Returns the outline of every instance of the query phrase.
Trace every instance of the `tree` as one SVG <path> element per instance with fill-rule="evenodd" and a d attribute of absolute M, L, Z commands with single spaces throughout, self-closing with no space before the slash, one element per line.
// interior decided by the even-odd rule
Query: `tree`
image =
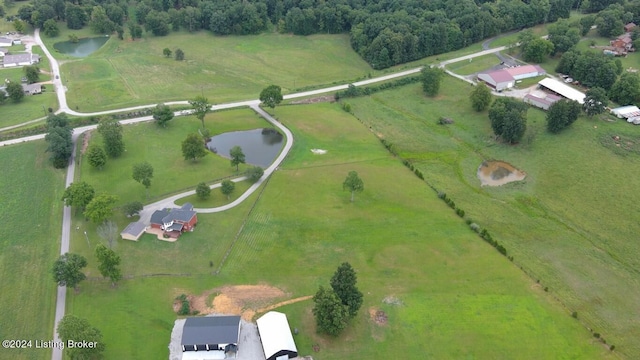
<path fill-rule="evenodd" d="M 185 159 L 185 160 L 192 159 L 193 161 L 197 161 L 197 159 L 205 156 L 208 154 L 203 141 L 199 135 L 195 133 L 187 134 L 187 138 L 182 142 L 182 153 Z"/>
<path fill-rule="evenodd" d="M 209 198 L 211 193 L 211 188 L 204 182 L 202 182 L 197 185 L 196 190 L 196 194 L 200 199 L 205 200 Z"/>
<path fill-rule="evenodd" d="M 316 319 L 316 323 L 318 332 L 325 333 L 336 337 L 340 332 L 346 328 L 349 315 L 349 310 L 342 302 L 333 290 L 320 286 L 318 292 L 314 295 L 313 300 L 315 305 L 312 311 Z"/>
<path fill-rule="evenodd" d="M 65 190 L 63 194 L 62 200 L 64 201 L 65 206 L 75 207 L 79 210 L 84 211 L 86 207 L 91 201 L 95 195 L 95 191 L 93 187 L 86 182 L 82 181 L 83 182 L 72 182 Z"/>
<path fill-rule="evenodd" d="M 506 97 L 502 97 L 495 100 L 489 111 L 489 117 L 491 121 L 491 126 L 495 135 L 500 137 L 504 141 L 508 143 L 517 143 L 522 137 L 526 130 L 526 119 L 527 105 L 521 101 Z"/>
<path fill-rule="evenodd" d="M 235 146 L 230 149 L 230 153 L 231 161 L 230 159 L 231 166 L 236 166 L 236 171 L 240 170 L 239 169 L 239 164 L 244 164 L 245 162 L 245 155 L 242 150 L 240 146 Z"/>
<path fill-rule="evenodd" d="M 113 248 L 113 244 L 115 243 L 118 237 L 119 233 L 118 228 L 116 223 L 110 220 L 109 220 L 97 226 L 97 232 L 99 236 L 109 244 L 109 248 Z"/>
<path fill-rule="evenodd" d="M 108 156 L 115 158 L 120 156 L 124 151 L 124 143 L 122 137 L 122 126 L 118 121 L 107 118 L 102 119 L 98 126 L 98 132 L 103 138 L 104 145 L 104 149 Z"/>
<path fill-rule="evenodd" d="M 260 99 L 262 103 L 271 108 L 275 108 L 275 106 L 279 104 L 283 99 L 281 91 L 281 87 L 276 85 L 270 85 L 261 91 L 260 95 Z"/>
<path fill-rule="evenodd" d="M 152 114 L 154 119 L 159 126 L 166 127 L 167 123 L 174 118 L 174 114 L 170 107 L 164 104 L 160 103 L 152 110 Z"/>
<path fill-rule="evenodd" d="M 25 76 L 26 77 L 29 84 L 35 83 L 39 81 L 40 70 L 38 66 L 32 65 L 28 66 L 24 66 L 23 69 Z"/>
<path fill-rule="evenodd" d="M 66 168 L 73 151 L 72 129 L 67 126 L 56 126 L 52 127 L 49 127 L 49 132 L 45 137 L 45 141 L 49 144 L 46 151 L 51 153 L 51 160 L 55 168 Z"/>
<path fill-rule="evenodd" d="M 585 97 L 583 105 L 583 109 L 588 116 L 592 116 L 597 115 L 603 113 L 608 105 L 608 98 L 605 90 L 601 88 L 597 87 L 593 87 L 586 91 Z"/>
<path fill-rule="evenodd" d="M 165 11 L 160 12 L 153 10 L 146 15 L 144 20 L 145 28 L 148 32 L 152 32 L 153 35 L 158 36 L 163 36 L 167 35 L 170 31 L 169 22 L 170 24 L 170 19 L 168 13 L 164 12 Z"/>
<path fill-rule="evenodd" d="M 546 57 L 551 54 L 554 48 L 554 45 L 551 41 L 539 38 L 535 38 L 529 42 L 522 48 L 523 52 L 523 57 L 525 61 L 538 63 L 543 62 Z"/>
<path fill-rule="evenodd" d="M 211 106 L 208 101 L 208 99 L 203 96 L 198 96 L 189 102 L 191 106 L 192 106 L 194 110 L 194 114 L 202 123 L 202 127 L 204 130 L 204 119 L 206 115 L 210 110 Z"/>
<path fill-rule="evenodd" d="M 175 52 L 175 59 L 176 61 L 180 61 L 184 60 L 184 55 L 185 55 L 183 51 L 182 50 L 178 48 Z"/>
<path fill-rule="evenodd" d="M 479 112 L 485 110 L 491 104 L 492 98 L 491 92 L 489 88 L 483 83 L 479 83 L 474 89 L 470 95 L 470 99 L 474 110 Z"/>
<path fill-rule="evenodd" d="M 91 20 L 89 21 L 89 25 L 93 32 L 101 34 L 111 34 L 115 30 L 116 26 L 114 22 L 110 20 L 106 13 L 105 9 L 102 6 L 98 5 L 92 8 L 91 15 Z"/>
<path fill-rule="evenodd" d="M 24 91 L 20 83 L 14 81 L 10 81 L 6 86 L 6 92 L 11 100 L 17 103 L 21 101 L 24 97 Z"/>
<path fill-rule="evenodd" d="M 557 133 L 569 126 L 577 119 L 581 111 L 581 107 L 579 103 L 575 101 L 565 100 L 560 100 L 551 105 L 547 112 L 546 118 L 548 131 L 552 133 Z"/>
<path fill-rule="evenodd" d="M 103 148 L 97 145 L 93 144 L 88 147 L 86 153 L 87 159 L 89 164 L 94 168 L 102 169 L 106 165 L 107 157 L 106 153 Z"/>
<path fill-rule="evenodd" d="M 436 96 L 439 90 L 441 81 L 444 75 L 444 71 L 436 67 L 425 66 L 421 71 L 422 83 L 423 90 L 427 96 L 431 97 Z"/>
<path fill-rule="evenodd" d="M 153 178 L 153 174 L 154 170 L 151 164 L 145 161 L 145 162 L 140 163 L 133 165 L 133 169 L 132 176 L 134 180 L 142 184 L 145 188 L 148 196 L 148 189 L 151 185 L 151 179 Z"/>
<path fill-rule="evenodd" d="M 338 268 L 331 279 L 330 283 L 333 290 L 343 304 L 348 308 L 350 317 L 355 317 L 363 302 L 363 295 L 356 286 L 357 280 L 356 272 L 348 262 L 343 262 Z"/>
<path fill-rule="evenodd" d="M 143 210 L 143 205 L 142 203 L 138 201 L 133 201 L 135 202 L 130 202 L 125 204 L 123 207 L 123 211 L 126 216 L 129 217 L 136 215 L 138 215 L 141 210 Z"/>
<path fill-rule="evenodd" d="M 172 53 L 172 51 L 168 48 L 164 48 L 163 51 L 163 55 L 168 58 L 169 57 L 171 57 Z"/>
<path fill-rule="evenodd" d="M 76 30 L 81 29 L 85 25 L 88 20 L 88 17 L 84 7 L 74 4 L 70 2 L 66 2 L 65 11 L 65 16 L 66 20 L 67 28 Z"/>
<path fill-rule="evenodd" d="M 76 290 L 79 283 L 87 277 L 82 271 L 83 268 L 87 266 L 87 259 L 80 255 L 71 253 L 66 253 L 60 256 L 55 262 L 52 271 L 54 279 L 59 286 L 67 286 Z"/>
<path fill-rule="evenodd" d="M 112 249 L 108 248 L 102 244 L 98 244 L 95 250 L 95 254 L 99 262 L 98 268 L 102 276 L 106 278 L 107 276 L 111 281 L 113 286 L 115 286 L 117 281 L 119 281 L 122 277 L 121 271 L 118 266 L 119 266 L 121 261 L 120 256 L 115 253 Z"/>
<path fill-rule="evenodd" d="M 113 205 L 117 202 L 118 198 L 115 195 L 101 194 L 94 197 L 87 205 L 84 212 L 85 217 L 91 221 L 96 224 L 101 224 L 111 216 L 113 212 Z"/>
<path fill-rule="evenodd" d="M 57 23 L 54 19 L 49 19 L 44 22 L 43 29 L 44 34 L 49 37 L 55 37 L 59 35 L 59 29 Z"/>
<path fill-rule="evenodd" d="M 13 21 L 13 25 L 16 32 L 21 33 L 23 33 L 25 29 L 26 25 L 25 24 L 22 20 L 17 19 Z"/>
<path fill-rule="evenodd" d="M 92 347 L 87 346 L 83 347 L 66 347 L 65 352 L 72 360 L 97 359 L 102 358 L 102 354 L 105 350 L 105 346 L 101 332 L 96 328 L 92 327 L 86 319 L 80 318 L 70 314 L 66 314 L 60 321 L 57 326 L 57 331 L 61 339 L 66 345 L 68 341 L 92 343 L 96 345 Z"/>
<path fill-rule="evenodd" d="M 636 103 L 640 101 L 640 76 L 635 73 L 630 73 L 628 72 L 623 74 L 620 78 L 611 88 L 609 94 L 610 99 L 622 105 L 627 105 Z"/>
<path fill-rule="evenodd" d="M 351 192 L 351 202 L 355 201 L 354 200 L 354 192 L 361 192 L 364 190 L 364 186 L 363 182 L 358 175 L 357 171 L 350 171 L 347 177 L 343 183 L 343 189 Z"/>
<path fill-rule="evenodd" d="M 247 178 L 248 178 L 250 182 L 254 183 L 258 181 L 263 175 L 264 174 L 264 170 L 260 167 L 259 166 L 255 166 L 250 168 L 247 170 Z"/>
<path fill-rule="evenodd" d="M 548 27 L 549 35 L 548 40 L 552 42 L 554 46 L 552 54 L 563 53 L 572 48 L 580 41 L 580 30 L 565 19 L 560 19 L 554 24 L 550 24 Z"/>
<path fill-rule="evenodd" d="M 230 180 L 227 179 L 227 180 L 222 181 L 221 186 L 221 190 L 222 194 L 226 196 L 228 200 L 235 187 L 235 183 Z"/>
<path fill-rule="evenodd" d="M 133 40 L 141 38 L 142 36 L 143 31 L 141 26 L 137 24 L 130 22 L 129 23 L 128 27 L 132 40 Z"/>

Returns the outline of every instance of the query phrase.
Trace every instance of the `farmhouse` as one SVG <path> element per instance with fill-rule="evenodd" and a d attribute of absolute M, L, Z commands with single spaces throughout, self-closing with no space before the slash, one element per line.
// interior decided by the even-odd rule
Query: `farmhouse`
<path fill-rule="evenodd" d="M 636 125 L 640 125 L 640 109 L 636 106 L 629 105 L 631 106 L 625 106 L 617 108 L 611 110 L 611 112 L 619 118 L 623 118 L 627 120 L 627 122 L 632 123 Z"/>
<path fill-rule="evenodd" d="M 585 103 L 584 102 L 585 94 L 561 82 L 551 78 L 546 78 L 538 82 L 539 87 L 550 91 L 567 99 L 576 101 L 581 104 Z"/>
<path fill-rule="evenodd" d="M 9 47 L 13 45 L 13 40 L 8 38 L 2 37 L 0 37 L 0 47 Z"/>
<path fill-rule="evenodd" d="M 206 317 L 197 317 L 187 318 L 184 325 L 181 342 L 182 350 L 182 360 L 196 360 L 223 359 L 233 354 L 237 353 L 240 329 L 240 316 L 208 316 Z"/>
<path fill-rule="evenodd" d="M 167 235 L 173 238 L 178 238 L 184 231 L 193 231 L 193 229 L 197 223 L 197 213 L 193 209 L 193 204 L 187 203 L 180 208 L 157 210 L 151 216 L 150 224 L 152 228 L 155 228 L 163 230 L 165 235 Z"/>
<path fill-rule="evenodd" d="M 11 67 L 31 65 L 39 63 L 40 59 L 40 55 L 29 53 L 23 53 L 21 54 L 9 55 L 5 55 L 3 59 L 3 65 L 6 69 L 6 67 Z"/>
<path fill-rule="evenodd" d="M 262 345 L 266 360 L 281 360 L 290 359 L 298 356 L 297 349 L 285 314 L 271 310 L 257 320 L 257 325 L 261 340 Z"/>
<path fill-rule="evenodd" d="M 528 93 L 523 99 L 524 102 L 545 110 L 548 110 L 551 105 L 561 99 L 561 97 L 552 94 L 542 93 Z"/>
<path fill-rule="evenodd" d="M 131 222 L 120 234 L 122 239 L 137 241 L 142 234 L 146 230 L 146 226 L 144 223 L 138 222 Z"/>
<path fill-rule="evenodd" d="M 513 87 L 518 79 L 519 80 L 534 77 L 547 74 L 539 65 L 527 65 L 523 66 L 520 66 L 480 73 L 477 76 L 478 79 L 483 81 L 496 90 L 499 91 Z"/>

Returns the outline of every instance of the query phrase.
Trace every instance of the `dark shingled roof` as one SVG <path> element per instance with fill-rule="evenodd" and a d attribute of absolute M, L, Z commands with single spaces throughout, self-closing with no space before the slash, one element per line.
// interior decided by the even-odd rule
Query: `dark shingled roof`
<path fill-rule="evenodd" d="M 136 236 L 140 235 L 145 229 L 146 227 L 144 223 L 138 222 L 132 222 L 120 233 L 123 234 L 128 234 Z"/>
<path fill-rule="evenodd" d="M 172 220 L 175 221 L 188 222 L 196 213 L 193 211 L 178 209 L 172 209 L 162 220 L 163 222 L 168 223 L 172 221 Z"/>
<path fill-rule="evenodd" d="M 170 210 L 171 209 L 165 209 L 161 210 L 158 210 L 154 212 L 151 216 L 150 222 L 153 224 L 163 224 L 163 218 L 167 216 L 169 214 Z"/>
<path fill-rule="evenodd" d="M 240 316 L 208 316 L 206 317 L 197 317 L 187 318 L 184 325 L 181 342 L 183 346 L 188 345 L 221 344 L 238 344 L 239 332 Z"/>

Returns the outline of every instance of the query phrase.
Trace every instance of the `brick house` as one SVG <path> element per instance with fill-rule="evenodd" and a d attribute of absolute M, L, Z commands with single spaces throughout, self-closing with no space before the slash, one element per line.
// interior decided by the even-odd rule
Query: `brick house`
<path fill-rule="evenodd" d="M 193 204 L 187 203 L 180 208 L 157 210 L 151 215 L 150 224 L 151 227 L 163 230 L 165 235 L 167 235 L 173 238 L 178 238 L 184 231 L 193 231 L 193 230 L 197 223 L 197 213 L 193 209 Z"/>

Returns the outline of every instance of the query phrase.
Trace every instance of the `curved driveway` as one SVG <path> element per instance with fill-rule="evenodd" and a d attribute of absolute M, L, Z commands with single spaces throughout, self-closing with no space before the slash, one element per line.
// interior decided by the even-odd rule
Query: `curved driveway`
<path fill-rule="evenodd" d="M 287 155 L 293 144 L 293 135 L 288 129 L 259 107 L 260 100 L 249 100 L 211 106 L 211 111 L 241 107 L 249 107 L 286 134 L 287 141 L 281 153 L 271 166 L 266 169 L 263 177 L 232 203 L 220 207 L 207 209 L 195 209 L 202 213 L 212 213 L 226 210 L 235 207 L 251 195 L 277 168 Z M 63 85 L 58 62 L 49 51 L 40 38 L 39 29 L 35 29 L 34 37 L 36 42 L 43 50 L 50 62 L 52 70 L 54 88 L 58 99 L 59 108 L 55 113 L 65 113 L 77 116 L 93 116 L 144 109 L 156 106 L 156 104 L 137 106 L 127 108 L 87 113 L 82 113 L 72 110 L 68 106 L 66 96 L 66 90 Z M 64 206 L 60 254 L 68 253 L 69 247 L 69 236 L 71 225 L 71 209 Z M 66 288 L 58 286 L 54 328 L 54 341 L 60 341 L 56 329 L 58 323 L 65 314 Z M 362 86 L 414 74 L 422 71 L 422 66 L 412 69 L 352 83 L 355 86 Z M 182 197 L 190 195 L 195 191 L 188 191 L 146 206 L 141 215 L 141 219 L 149 217 L 151 213 L 157 209 L 174 205 L 174 201 Z M 316 95 L 347 89 L 350 84 L 346 84 L 326 88 L 291 94 L 284 95 L 283 99 L 290 99 Z M 506 47 L 499 47 L 441 62 L 438 67 L 443 67 L 448 64 L 502 51 Z M 0 146 L 16 144 L 45 138 L 45 134 L 31 136 L 0 142 Z M 75 170 L 75 149 L 67 170 L 66 187 L 73 181 Z M 79 135 L 88 130 L 95 129 L 98 125 L 91 125 L 73 129 L 74 150 Z M 120 121 L 121 124 L 129 124 L 153 120 L 151 115 L 137 118 Z M 52 352 L 52 360 L 62 360 L 62 350 L 54 348 Z M 165 102 L 168 105 L 189 105 L 188 101 Z M 191 114 L 188 110 L 174 113 L 178 116 Z M 243 177 L 232 180 L 235 181 L 243 181 Z M 215 189 L 220 184 L 215 184 L 210 187 Z M 447 72 L 457 77 L 454 73 Z"/>

